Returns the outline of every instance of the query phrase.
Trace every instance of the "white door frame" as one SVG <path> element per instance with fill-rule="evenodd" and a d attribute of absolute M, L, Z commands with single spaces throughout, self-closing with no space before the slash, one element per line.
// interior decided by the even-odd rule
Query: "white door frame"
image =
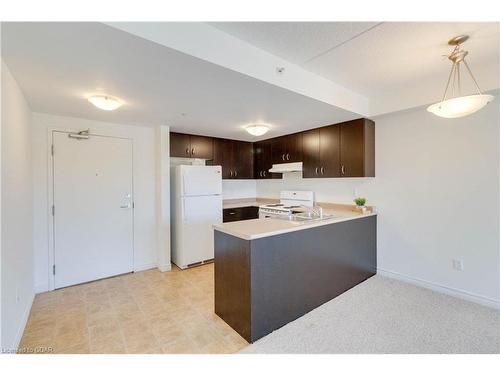
<path fill-rule="evenodd" d="M 77 133 L 79 130 L 74 129 L 68 130 L 68 128 L 50 127 L 49 126 L 47 136 L 47 157 L 48 182 L 47 180 L 48 187 L 47 191 L 48 195 L 47 200 L 48 204 L 47 208 L 48 222 L 48 267 L 47 271 L 48 275 L 48 290 L 51 291 L 55 290 L 55 276 L 53 272 L 53 268 L 55 264 L 55 239 L 54 224 L 55 218 L 52 213 L 52 208 L 54 204 L 54 163 L 52 150 L 53 150 L 53 132 L 70 134 L 71 133 Z M 132 195 L 133 199 L 132 210 L 132 269 L 135 270 L 135 200 L 134 161 L 134 139 L 129 137 L 124 137 L 102 134 L 94 133 L 91 130 L 88 135 L 93 136 L 97 136 L 111 138 L 131 140 L 132 146 Z"/>

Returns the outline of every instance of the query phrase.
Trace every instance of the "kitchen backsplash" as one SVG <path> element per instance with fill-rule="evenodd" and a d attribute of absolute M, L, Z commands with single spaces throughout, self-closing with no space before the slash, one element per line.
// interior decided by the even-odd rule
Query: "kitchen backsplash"
<path fill-rule="evenodd" d="M 279 198 L 280 190 L 312 190 L 315 194 L 315 201 L 320 202 L 351 203 L 355 197 L 363 192 L 363 186 L 371 182 L 374 178 L 339 178 L 305 179 L 301 177 L 300 173 L 287 173 L 283 175 L 283 179 L 278 180 L 258 180 L 256 185 L 257 197 L 264 198 Z"/>

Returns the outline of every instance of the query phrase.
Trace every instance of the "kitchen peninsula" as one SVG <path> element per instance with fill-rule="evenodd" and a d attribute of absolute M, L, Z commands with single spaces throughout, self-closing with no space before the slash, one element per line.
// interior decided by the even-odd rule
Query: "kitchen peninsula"
<path fill-rule="evenodd" d="M 283 219 L 265 218 L 224 223 L 214 225 L 215 257 L 215 312 L 249 342 L 253 342 L 321 305 L 370 277 L 376 273 L 376 213 L 360 214 L 345 208 L 334 210 L 334 215 L 326 219 L 297 222 Z"/>

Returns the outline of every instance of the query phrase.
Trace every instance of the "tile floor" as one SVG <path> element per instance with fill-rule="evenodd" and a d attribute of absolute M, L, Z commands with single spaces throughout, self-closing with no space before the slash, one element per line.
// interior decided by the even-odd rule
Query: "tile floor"
<path fill-rule="evenodd" d="M 176 268 L 169 272 L 162 273 L 156 269 L 120 276 L 40 294 L 36 296 L 20 347 L 28 352 L 44 352 L 46 347 L 52 353 L 234 353 L 249 344 L 242 338 L 213 312 L 214 272 L 213 263 L 187 270 L 180 270 Z"/>

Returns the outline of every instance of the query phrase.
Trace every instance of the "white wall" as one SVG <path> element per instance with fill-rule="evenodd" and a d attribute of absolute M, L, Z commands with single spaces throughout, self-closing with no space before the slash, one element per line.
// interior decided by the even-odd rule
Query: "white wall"
<path fill-rule="evenodd" d="M 32 238 L 33 230 L 32 219 L 33 207 L 31 141 L 31 111 L 22 93 L 7 67 L 2 60 L 1 99 L 2 114 L 1 119 L 1 175 L 2 179 L 1 184 L 1 298 L 1 349 L 16 349 L 18 345 L 27 320 L 34 296 L 33 285 L 33 242 Z"/>
<path fill-rule="evenodd" d="M 368 203 L 376 205 L 378 210 L 378 266 L 383 273 L 432 288 L 490 305 L 500 306 L 499 203 L 499 112 L 500 99 L 497 94 L 495 101 L 480 112 L 461 119 L 443 119 L 430 114 L 423 108 L 392 114 L 376 118 L 376 177 L 359 179 L 304 179 L 289 174 L 284 180 L 257 181 L 257 197 L 279 197 L 279 190 L 286 188 L 315 190 L 317 201 L 348 202 L 358 195 L 366 196 Z M 460 272 L 452 268 L 453 257 L 464 261 L 464 270 Z"/>
<path fill-rule="evenodd" d="M 49 290 L 49 251 L 52 251 L 52 246 L 49 242 L 48 231 L 49 226 L 48 189 L 48 180 L 49 176 L 48 161 L 49 129 L 54 128 L 72 130 L 80 130 L 90 128 L 92 132 L 105 135 L 127 137 L 133 139 L 134 145 L 133 155 L 134 159 L 134 200 L 135 204 L 134 231 L 134 270 L 140 270 L 155 267 L 157 263 L 157 233 L 156 198 L 157 194 L 156 175 L 156 157 L 157 149 L 155 128 L 107 123 L 81 119 L 34 113 L 33 118 L 33 152 L 34 174 L 34 237 L 35 287 L 37 292 Z"/>
<path fill-rule="evenodd" d="M 222 187 L 222 191 L 223 199 L 233 199 L 252 198 L 256 198 L 256 180 L 223 180 Z"/>

